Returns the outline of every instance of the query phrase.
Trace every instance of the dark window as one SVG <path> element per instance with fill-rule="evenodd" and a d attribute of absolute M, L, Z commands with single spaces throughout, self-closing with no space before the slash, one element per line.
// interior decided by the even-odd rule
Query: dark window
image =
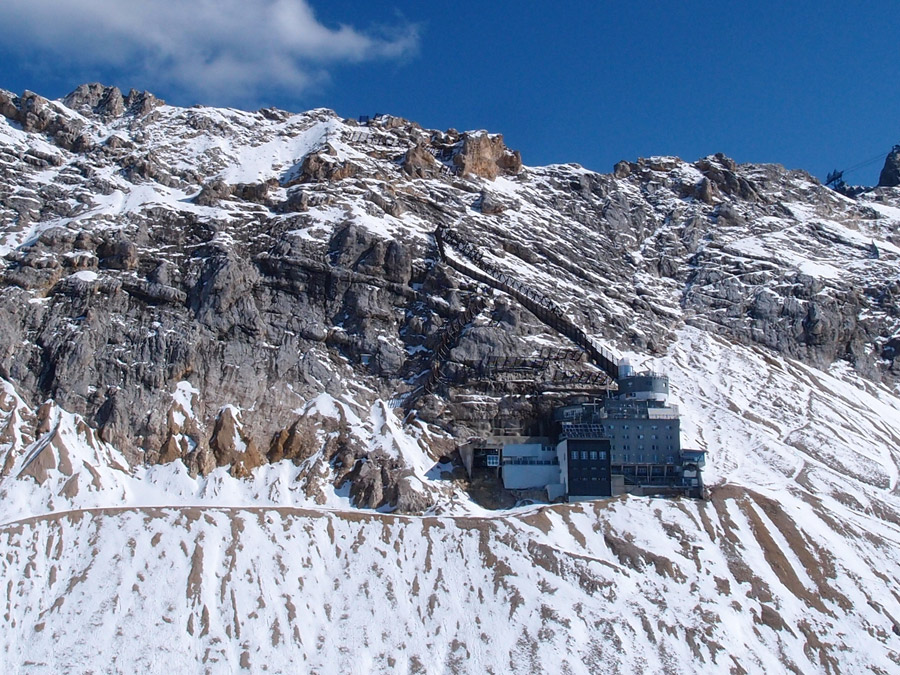
<path fill-rule="evenodd" d="M 597 439 L 569 439 L 569 447 L 574 456 L 578 457 L 579 461 L 570 463 L 568 467 L 568 493 L 574 495 L 583 495 L 606 496 L 611 495 L 611 488 L 609 474 L 609 455 L 610 441 Z"/>

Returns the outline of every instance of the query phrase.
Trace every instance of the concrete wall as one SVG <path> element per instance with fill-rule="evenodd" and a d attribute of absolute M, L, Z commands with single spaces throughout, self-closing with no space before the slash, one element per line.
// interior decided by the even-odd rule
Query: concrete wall
<path fill-rule="evenodd" d="M 548 501 L 553 501 L 565 495 L 565 485 L 561 483 L 552 483 L 547 485 Z"/>
<path fill-rule="evenodd" d="M 507 489 L 519 489 L 542 488 L 552 483 L 560 483 L 560 467 L 556 465 L 531 465 L 505 464 L 502 468 L 503 485 Z"/>
<path fill-rule="evenodd" d="M 473 465 L 474 453 L 474 446 L 470 444 L 466 444 L 459 448 L 459 452 L 468 476 L 471 478 Z"/>

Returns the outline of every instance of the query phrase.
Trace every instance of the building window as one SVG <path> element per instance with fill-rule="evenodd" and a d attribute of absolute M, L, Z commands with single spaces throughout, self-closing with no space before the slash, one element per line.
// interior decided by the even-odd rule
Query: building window
<path fill-rule="evenodd" d="M 500 459 L 499 455 L 491 454 L 492 455 L 487 455 L 486 460 L 486 465 L 489 467 L 498 467 L 500 463 L 499 461 Z"/>
<path fill-rule="evenodd" d="M 590 459 L 592 460 L 596 460 L 597 458 L 597 451 L 590 451 Z"/>
<path fill-rule="evenodd" d="M 581 450 L 581 459 L 583 460 L 587 460 L 588 458 L 588 452 L 583 450 L 582 452 Z"/>
<path fill-rule="evenodd" d="M 604 451 L 600 451 L 599 454 L 599 459 L 604 460 L 606 459 L 606 452 Z"/>

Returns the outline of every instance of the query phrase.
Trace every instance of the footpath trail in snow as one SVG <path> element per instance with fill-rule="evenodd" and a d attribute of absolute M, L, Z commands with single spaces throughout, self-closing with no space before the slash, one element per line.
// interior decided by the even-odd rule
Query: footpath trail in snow
<path fill-rule="evenodd" d="M 739 665 L 748 672 L 824 671 L 830 667 L 891 669 L 891 618 L 897 603 L 871 594 L 872 585 L 898 574 L 889 554 L 872 543 L 872 532 L 844 532 L 861 564 L 848 570 L 808 544 L 833 545 L 827 525 L 807 506 L 800 514 L 760 495 L 732 487 L 702 504 L 628 498 L 586 505 L 552 507 L 506 518 L 414 517 L 273 508 L 146 508 L 58 514 L 0 527 L 0 545 L 11 586 L 3 604 L 8 628 L 3 648 L 11 662 L 33 664 L 36 672 L 89 668 L 100 659 L 115 670 L 158 673 L 197 662 L 211 669 L 262 668 L 284 673 L 298 667 L 318 672 L 386 672 L 398 669 L 461 672 L 510 664 L 512 672 L 529 672 L 556 661 L 576 672 L 702 672 Z M 97 641 L 87 641 L 67 628 L 74 622 L 98 626 Z M 893 548 L 900 544 L 895 534 L 882 543 Z"/>

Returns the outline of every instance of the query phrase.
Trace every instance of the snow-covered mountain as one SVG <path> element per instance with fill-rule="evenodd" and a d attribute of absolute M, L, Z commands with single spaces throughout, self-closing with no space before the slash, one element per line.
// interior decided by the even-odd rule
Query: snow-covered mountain
<path fill-rule="evenodd" d="M 430 131 L 393 116 L 361 124 L 322 109 L 301 114 L 170 107 L 148 94 L 87 85 L 60 101 L 0 91 L 0 576 L 4 583 L 2 657 L 8 672 L 146 671 L 271 672 L 891 672 L 900 668 L 900 494 L 900 398 L 896 358 L 900 343 L 900 188 L 880 187 L 849 199 L 824 187 L 806 173 L 771 165 L 738 165 L 720 154 L 691 163 L 666 156 L 621 163 L 607 176 L 571 164 L 528 168 L 497 134 Z M 532 425 L 563 397 L 567 384 L 603 377 L 577 347 L 524 300 L 484 283 L 465 247 L 495 274 L 548 304 L 596 345 L 668 374 L 682 413 L 683 445 L 707 449 L 708 500 L 617 499 L 491 511 L 473 502 L 454 455 L 457 445 L 505 424 Z M 440 228 L 462 243 L 439 256 L 434 233 Z M 538 362 L 527 376 L 484 364 Z"/>

